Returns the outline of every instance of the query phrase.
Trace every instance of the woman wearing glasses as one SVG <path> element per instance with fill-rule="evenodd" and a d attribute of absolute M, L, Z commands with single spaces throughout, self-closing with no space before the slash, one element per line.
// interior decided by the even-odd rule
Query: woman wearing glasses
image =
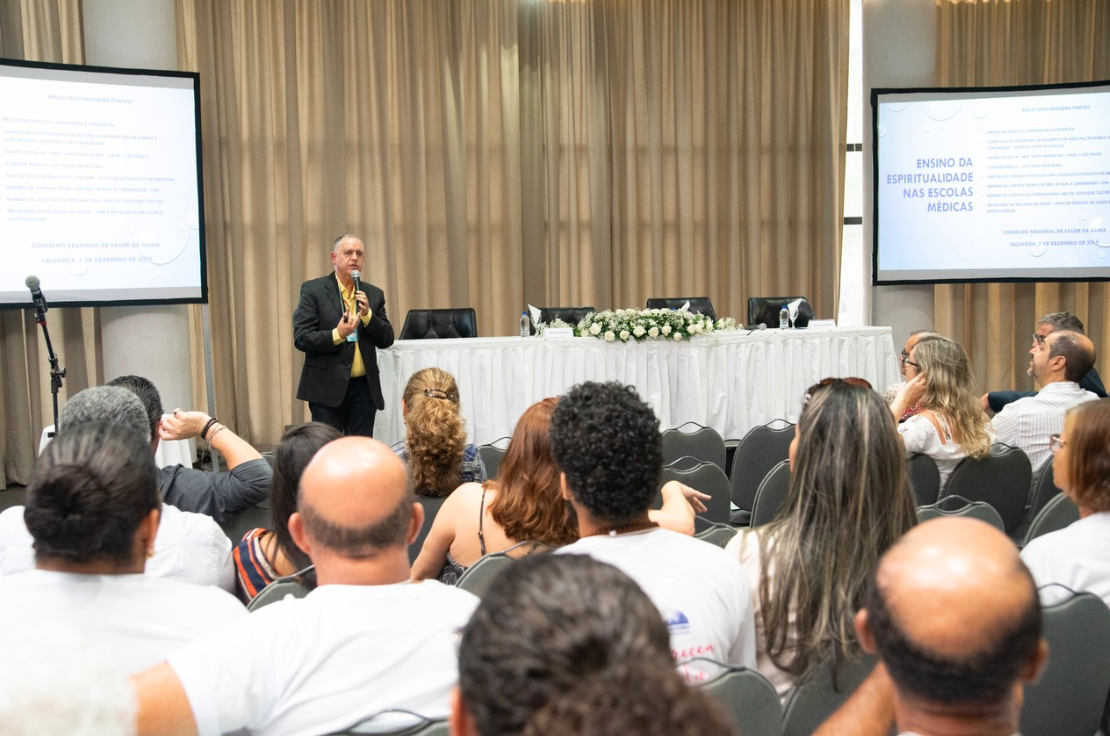
<path fill-rule="evenodd" d="M 982 410 L 974 385 L 974 379 L 966 352 L 957 342 L 938 335 L 930 335 L 918 341 L 905 361 L 907 382 L 899 392 L 890 408 L 895 418 L 900 418 L 909 407 L 918 406 L 918 412 L 899 424 L 898 429 L 908 453 L 926 454 L 933 458 L 938 468 L 942 487 L 957 464 L 966 456 L 981 457 L 987 454 L 994 439 L 994 432 L 989 420 Z"/>
<path fill-rule="evenodd" d="M 833 660 L 837 665 L 861 655 L 852 623 L 880 557 L 916 520 L 912 495 L 907 482 L 904 459 L 891 413 L 878 392 L 841 379 L 825 380 L 808 391 L 789 453 L 791 473 L 789 494 L 779 515 L 771 524 L 738 533 L 725 550 L 739 557 L 752 593 L 757 627 L 757 669 L 772 682 L 782 697 L 822 661 Z"/>
<path fill-rule="evenodd" d="M 1021 555 L 1039 587 L 1055 582 L 1075 591 L 1086 590 L 1098 595 L 1110 604 L 1110 398 L 1078 405 L 1067 412 L 1063 434 L 1051 436 L 1050 445 L 1053 451 L 1052 466 L 1055 484 L 1079 507 L 1080 519 L 1064 529 L 1033 539 L 1023 550 Z M 1042 597 L 1053 598 L 1067 591 L 1049 588 L 1042 592 Z"/>

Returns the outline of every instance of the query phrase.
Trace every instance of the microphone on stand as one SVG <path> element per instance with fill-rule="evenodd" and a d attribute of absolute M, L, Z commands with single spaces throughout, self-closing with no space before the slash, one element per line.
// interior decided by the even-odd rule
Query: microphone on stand
<path fill-rule="evenodd" d="M 40 287 L 40 279 L 34 275 L 29 275 L 25 280 L 25 284 L 30 290 L 36 309 L 41 313 L 45 313 L 48 308 L 46 301 Z"/>

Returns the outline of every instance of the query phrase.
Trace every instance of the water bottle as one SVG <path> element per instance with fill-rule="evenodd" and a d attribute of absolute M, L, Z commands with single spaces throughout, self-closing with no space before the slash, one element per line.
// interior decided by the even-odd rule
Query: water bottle
<path fill-rule="evenodd" d="M 787 306 L 783 305 L 780 310 L 779 315 L 779 329 L 789 329 L 789 310 Z"/>
<path fill-rule="evenodd" d="M 530 320 L 527 311 L 523 311 L 520 318 L 520 336 L 525 338 L 530 336 Z"/>

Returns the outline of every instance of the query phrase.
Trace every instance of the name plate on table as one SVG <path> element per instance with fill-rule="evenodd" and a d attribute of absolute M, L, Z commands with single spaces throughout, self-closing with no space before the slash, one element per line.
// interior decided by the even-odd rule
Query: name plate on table
<path fill-rule="evenodd" d="M 554 328 L 550 327 L 544 330 L 544 338 L 549 339 L 562 339 L 573 338 L 575 337 L 574 328 L 567 327 L 565 328 Z"/>
<path fill-rule="evenodd" d="M 822 319 L 824 320 L 811 319 L 808 325 L 810 329 L 833 329 L 836 327 L 835 320 L 831 319 Z"/>

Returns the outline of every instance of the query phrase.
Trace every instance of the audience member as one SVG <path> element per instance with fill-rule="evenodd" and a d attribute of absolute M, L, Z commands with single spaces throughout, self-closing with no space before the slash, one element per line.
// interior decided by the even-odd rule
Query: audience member
<path fill-rule="evenodd" d="M 910 355 L 913 348 L 921 339 L 938 334 L 928 330 L 915 330 L 909 334 L 898 357 L 899 371 L 903 377 L 903 381 L 892 384 L 885 389 L 883 393 L 884 400 L 888 405 L 892 403 L 900 390 L 915 373 L 915 366 L 907 366 L 906 361 L 910 360 Z M 912 416 L 912 407 L 905 410 Z M 906 371 L 910 372 L 908 377 Z"/>
<path fill-rule="evenodd" d="M 1022 683 L 1036 680 L 1047 658 L 1047 644 L 1041 637 L 1042 612 L 1032 580 L 1012 543 L 1003 533 L 982 521 L 960 518 L 930 520 L 910 532 L 883 557 L 865 607 L 856 617 L 856 626 L 865 650 L 879 655 L 882 664 L 840 710 L 816 732 L 814 736 L 888 736 L 893 717 L 900 733 L 922 736 L 950 736 L 954 734 L 1009 736 L 1018 732 Z"/>
<path fill-rule="evenodd" d="M 890 407 L 895 419 L 902 417 L 910 406 L 916 406 L 919 410 L 897 426 L 908 453 L 926 454 L 933 458 L 938 468 L 942 487 L 954 468 L 965 456 L 982 457 L 988 454 L 994 438 L 994 432 L 989 420 L 982 411 L 974 391 L 974 379 L 966 351 L 957 343 L 940 335 L 923 337 L 914 347 L 905 363 L 917 370 L 915 377 L 903 385 Z"/>
<path fill-rule="evenodd" d="M 578 539 L 577 525 L 560 493 L 558 469 L 551 454 L 550 423 L 557 399 L 549 398 L 530 406 L 518 421 L 496 479 L 462 485 L 443 502 L 413 568 L 413 577 L 417 580 L 436 577 L 448 584 L 454 584 L 467 568 L 485 554 L 514 548 L 515 556 L 528 556 L 540 545 L 559 547 Z"/>
<path fill-rule="evenodd" d="M 202 412 L 175 409 L 172 415 L 164 416 L 160 395 L 151 381 L 139 376 L 129 375 L 114 379 L 107 384 L 125 389 L 135 394 L 142 402 L 149 418 L 152 450 L 156 451 L 159 440 L 174 441 L 197 437 L 208 442 L 223 458 L 230 470 L 223 472 L 213 473 L 179 465 L 161 468 L 159 472 L 163 501 L 184 511 L 208 514 L 219 523 L 266 498 L 272 473 L 270 466 L 252 446 L 214 418 Z M 82 421 L 81 417 L 71 415 L 70 421 Z M 59 420 L 65 428 L 65 413 Z"/>
<path fill-rule="evenodd" d="M 1074 591 L 1086 590 L 1100 596 L 1110 605 L 1110 398 L 1077 405 L 1068 411 L 1063 432 L 1052 437 L 1051 446 L 1054 452 L 1052 463 L 1055 484 L 1079 506 L 1080 520 L 1064 529 L 1033 539 L 1020 554 L 1040 587 L 1057 582 Z M 1051 586 L 1042 591 L 1042 598 L 1050 600 L 1065 592 L 1057 586 Z"/>
<path fill-rule="evenodd" d="M 493 582 L 463 633 L 459 649 L 459 684 L 452 706 L 452 733 L 456 736 L 580 736 L 625 733 L 649 736 L 732 734 L 731 729 L 717 707 L 701 691 L 687 687 L 673 669 L 666 628 L 652 602 L 630 578 L 612 566 L 584 556 L 541 556 L 515 564 Z"/>
<path fill-rule="evenodd" d="M 459 413 L 459 390 L 452 375 L 438 368 L 432 367 L 419 370 L 411 376 L 402 394 L 402 414 L 406 429 L 406 438 L 403 445 L 394 446 L 394 450 L 407 464 L 415 491 L 419 495 L 437 498 L 447 497 L 459 484 L 486 481 L 486 469 L 476 446 L 466 442 L 465 422 Z"/>
<path fill-rule="evenodd" d="M 422 525 L 422 510 L 409 489 L 404 465 L 384 444 L 369 438 L 350 436 L 329 443 L 317 453 L 303 473 L 297 511 L 288 521 L 293 540 L 315 563 L 319 586 L 302 599 L 277 602 L 197 642 L 133 680 L 139 697 L 139 734 L 220 734 L 246 729 L 271 735 L 342 732 L 364 722 L 374 730 L 396 730 L 412 724 L 418 718 L 445 718 L 450 710 L 448 697 L 457 680 L 457 663 L 452 636 L 469 618 L 478 601 L 472 594 L 431 581 L 411 584 L 407 548 Z"/>
<path fill-rule="evenodd" d="M 22 630 L 36 624 L 57 622 L 76 628 L 104 646 L 116 668 L 123 674 L 133 674 L 159 662 L 200 635 L 210 632 L 246 614 L 244 607 L 229 594 L 219 589 L 142 575 L 146 559 L 152 554 L 162 506 L 158 492 L 158 474 L 145 438 L 127 426 L 101 422 L 69 426 L 61 431 L 41 456 L 27 488 L 26 525 L 34 540 L 35 570 L 0 578 L 0 631 Z"/>
<path fill-rule="evenodd" d="M 1033 348 L 1039 343 L 1043 344 L 1048 335 L 1055 331 L 1069 331 L 1085 334 L 1083 323 L 1074 315 L 1068 312 L 1054 312 L 1043 315 L 1038 321 L 1033 336 Z M 1034 396 L 1036 392 L 1009 391 L 997 391 L 984 394 L 981 400 L 982 408 L 993 413 L 1001 411 L 1004 406 L 1021 398 Z M 1093 365 L 1078 381 L 1080 388 L 1093 392 L 1100 398 L 1108 395 L 1097 371 Z"/>
<path fill-rule="evenodd" d="M 998 442 L 1021 448 L 1029 458 L 1034 471 L 1041 467 L 1050 454 L 1047 438 L 1063 430 L 1066 409 L 1084 402 L 1098 400 L 1096 395 L 1079 387 L 1077 381 L 1093 367 L 1095 362 L 1095 348 L 1087 337 L 1077 332 L 1056 330 L 1050 333 L 1043 342 L 1035 342 L 1030 352 L 1029 373 L 1041 387 L 1041 391 L 1034 396 L 1022 398 L 1006 406 L 992 419 Z"/>
<path fill-rule="evenodd" d="M 707 679 L 715 669 L 694 658 L 705 656 L 729 663 L 751 666 L 755 663 L 754 623 L 749 590 L 739 565 L 713 545 L 662 528 L 649 518 L 648 510 L 659 487 L 662 464 L 662 443 L 658 419 L 632 388 L 613 383 L 584 383 L 574 388 L 559 401 L 552 418 L 551 437 L 553 455 L 562 472 L 562 492 L 576 513 L 580 539 L 556 553 L 586 554 L 616 566 L 640 584 L 659 609 L 669 627 L 673 654 L 687 680 Z"/>
<path fill-rule="evenodd" d="M 284 434 L 274 454 L 274 470 L 270 495 L 273 529 L 256 528 L 246 533 L 232 553 L 237 573 L 237 590 L 241 600 L 248 603 L 260 593 L 262 589 L 279 577 L 289 577 L 303 571 L 298 580 L 311 590 L 316 584 L 315 570 L 305 570 L 312 566 L 311 559 L 294 543 L 287 523 L 297 507 L 298 486 L 305 468 L 320 448 L 343 435 L 338 430 L 327 424 L 313 422 L 293 427 Z"/>
<path fill-rule="evenodd" d="M 235 591 L 235 574 L 231 559 L 231 541 L 209 515 L 181 511 L 176 507 L 163 503 L 153 556 L 147 560 L 145 571 L 148 576 L 171 579 L 195 584 L 217 586 L 229 592 Z M 141 401 L 129 391 L 119 387 L 101 386 L 84 390 L 72 396 L 62 409 L 60 423 L 63 428 L 58 436 L 84 423 L 106 422 L 130 428 L 150 442 L 150 423 Z M 25 522 L 24 506 L 14 506 L 0 513 L 0 575 L 34 569 L 33 539 Z"/>
<path fill-rule="evenodd" d="M 738 556 L 754 596 L 757 637 L 757 667 L 784 696 L 797 681 L 823 661 L 832 660 L 835 666 L 860 656 L 860 648 L 853 631 L 853 616 L 864 600 L 867 583 L 881 556 L 916 521 L 913 497 L 907 483 L 905 465 L 892 414 L 877 393 L 836 378 L 813 387 L 807 395 L 789 452 L 791 472 L 790 489 L 779 518 L 767 525 L 739 533 L 725 548 L 730 555 Z"/>
<path fill-rule="evenodd" d="M 111 655 L 100 645 L 70 626 L 43 624 L 0 633 L 0 736 L 133 736 L 135 732 L 135 704 L 133 694 L 122 675 L 111 666 Z"/>

